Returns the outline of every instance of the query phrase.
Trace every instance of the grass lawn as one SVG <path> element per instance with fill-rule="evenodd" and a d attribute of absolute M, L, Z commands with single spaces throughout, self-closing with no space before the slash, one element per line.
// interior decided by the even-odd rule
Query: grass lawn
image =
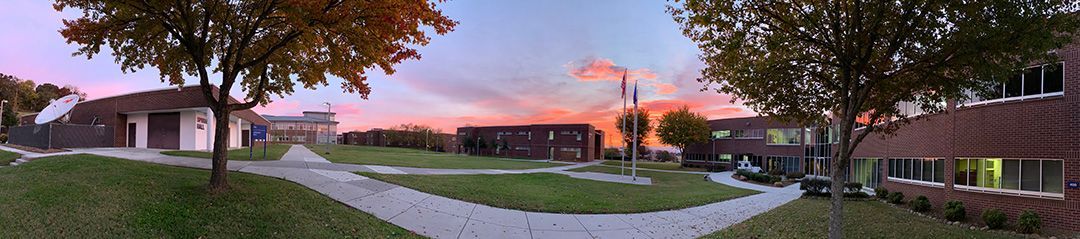
<path fill-rule="evenodd" d="M 241 173 L 230 172 L 229 178 L 232 189 L 226 192 L 212 195 L 207 192 L 206 185 L 210 176 L 209 171 L 159 165 L 91 155 L 67 155 L 40 159 L 17 167 L 0 168 L 0 206 L 1 238 L 342 238 L 346 237 L 379 238 L 420 238 L 408 231 L 346 206 L 297 184 L 273 178 Z"/>
<path fill-rule="evenodd" d="M 249 148 L 244 148 L 229 150 L 228 153 L 228 159 L 231 160 L 248 161 L 250 157 L 254 157 L 250 160 L 258 161 L 262 161 L 262 147 L 261 144 L 255 147 L 253 156 L 249 156 Z M 266 160 L 280 160 L 283 155 L 287 152 L 292 145 L 284 144 L 268 144 L 266 150 Z M 162 154 L 174 156 L 193 157 L 200 158 L 212 158 L 212 153 L 207 151 L 165 151 Z"/>
<path fill-rule="evenodd" d="M 844 238 L 1016 238 L 1009 235 L 949 226 L 937 221 L 912 214 L 876 201 L 846 201 L 844 205 Z M 829 201 L 825 199 L 798 199 L 721 231 L 708 235 L 702 238 L 827 238 Z"/>
<path fill-rule="evenodd" d="M 12 162 L 21 157 L 21 154 L 6 151 L 0 150 L 0 166 L 7 166 Z"/>
<path fill-rule="evenodd" d="M 436 152 L 404 148 L 348 145 L 332 145 L 330 154 L 323 154 L 325 145 L 307 145 L 308 148 L 332 162 L 341 163 L 396 166 L 426 168 L 463 169 L 527 169 L 563 166 L 563 164 L 506 160 L 490 157 L 465 156 L 456 154 Z"/>
<path fill-rule="evenodd" d="M 394 175 L 367 173 L 361 173 L 362 175 L 426 192 L 466 201 L 498 207 L 532 211 L 566 213 L 628 213 L 656 211 L 685 208 L 750 195 L 757 192 L 704 181 L 700 175 L 642 171 L 638 171 L 639 175 L 653 179 L 653 185 L 633 185 L 572 178 L 565 175 L 548 173 L 487 175 Z M 604 172 L 618 174 L 618 168 L 591 166 L 574 170 L 577 171 Z"/>
<path fill-rule="evenodd" d="M 703 168 L 686 168 L 682 167 L 680 163 L 666 162 L 637 162 L 637 167 L 641 168 L 656 169 L 664 170 L 683 171 L 692 171 L 703 172 L 706 170 Z M 620 160 L 608 160 L 601 163 L 605 165 L 616 166 L 621 166 Z M 631 162 L 625 162 L 625 168 L 631 168 Z"/>

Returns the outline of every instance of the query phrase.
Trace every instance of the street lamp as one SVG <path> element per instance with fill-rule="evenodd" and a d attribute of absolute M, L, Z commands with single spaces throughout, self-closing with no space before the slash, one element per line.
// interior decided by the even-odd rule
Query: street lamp
<path fill-rule="evenodd" d="M 331 103 L 327 102 L 322 103 L 327 106 L 327 115 L 326 113 L 327 124 L 326 139 L 325 144 L 326 142 L 325 149 L 325 154 L 330 154 L 330 131 L 332 127 L 332 122 L 330 118 L 331 110 Z"/>
<path fill-rule="evenodd" d="M 4 105 L 9 101 L 5 100 L 1 100 L 3 101 L 0 101 L 0 129 L 3 129 L 3 115 Z M 1 143 L 7 143 L 5 142 L 0 142 Z"/>

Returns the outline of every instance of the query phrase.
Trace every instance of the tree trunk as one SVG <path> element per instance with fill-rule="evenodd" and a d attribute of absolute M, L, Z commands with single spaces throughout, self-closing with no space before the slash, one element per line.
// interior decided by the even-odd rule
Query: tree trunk
<path fill-rule="evenodd" d="M 211 191 L 216 192 L 227 190 L 229 186 L 227 179 L 227 160 L 229 140 L 229 113 L 225 106 L 220 109 L 214 111 L 215 124 L 211 175 L 209 187 Z"/>
<path fill-rule="evenodd" d="M 847 158 L 851 156 L 847 153 L 848 149 L 851 145 L 852 125 L 847 119 L 846 113 L 841 116 L 840 131 L 840 140 L 838 150 L 830 164 L 831 178 L 830 192 L 831 196 L 830 202 L 829 225 L 829 230 L 828 237 L 831 239 L 841 239 L 843 236 L 842 228 L 843 228 L 842 218 L 843 212 L 843 200 L 844 180 L 842 168 L 843 163 L 847 162 Z"/>

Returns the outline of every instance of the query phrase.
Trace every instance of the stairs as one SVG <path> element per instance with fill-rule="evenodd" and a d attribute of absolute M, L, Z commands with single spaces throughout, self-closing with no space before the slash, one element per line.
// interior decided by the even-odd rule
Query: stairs
<path fill-rule="evenodd" d="M 15 161 L 10 163 L 10 166 L 17 166 L 21 164 L 29 162 L 30 161 L 24 158 L 21 158 L 16 160 Z"/>

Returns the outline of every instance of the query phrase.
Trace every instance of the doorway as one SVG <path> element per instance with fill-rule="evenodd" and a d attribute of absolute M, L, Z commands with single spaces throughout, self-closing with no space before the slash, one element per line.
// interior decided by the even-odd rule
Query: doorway
<path fill-rule="evenodd" d="M 136 147 L 136 140 L 137 136 L 136 134 L 137 130 L 137 126 L 136 123 L 128 123 L 127 130 L 127 147 Z"/>

